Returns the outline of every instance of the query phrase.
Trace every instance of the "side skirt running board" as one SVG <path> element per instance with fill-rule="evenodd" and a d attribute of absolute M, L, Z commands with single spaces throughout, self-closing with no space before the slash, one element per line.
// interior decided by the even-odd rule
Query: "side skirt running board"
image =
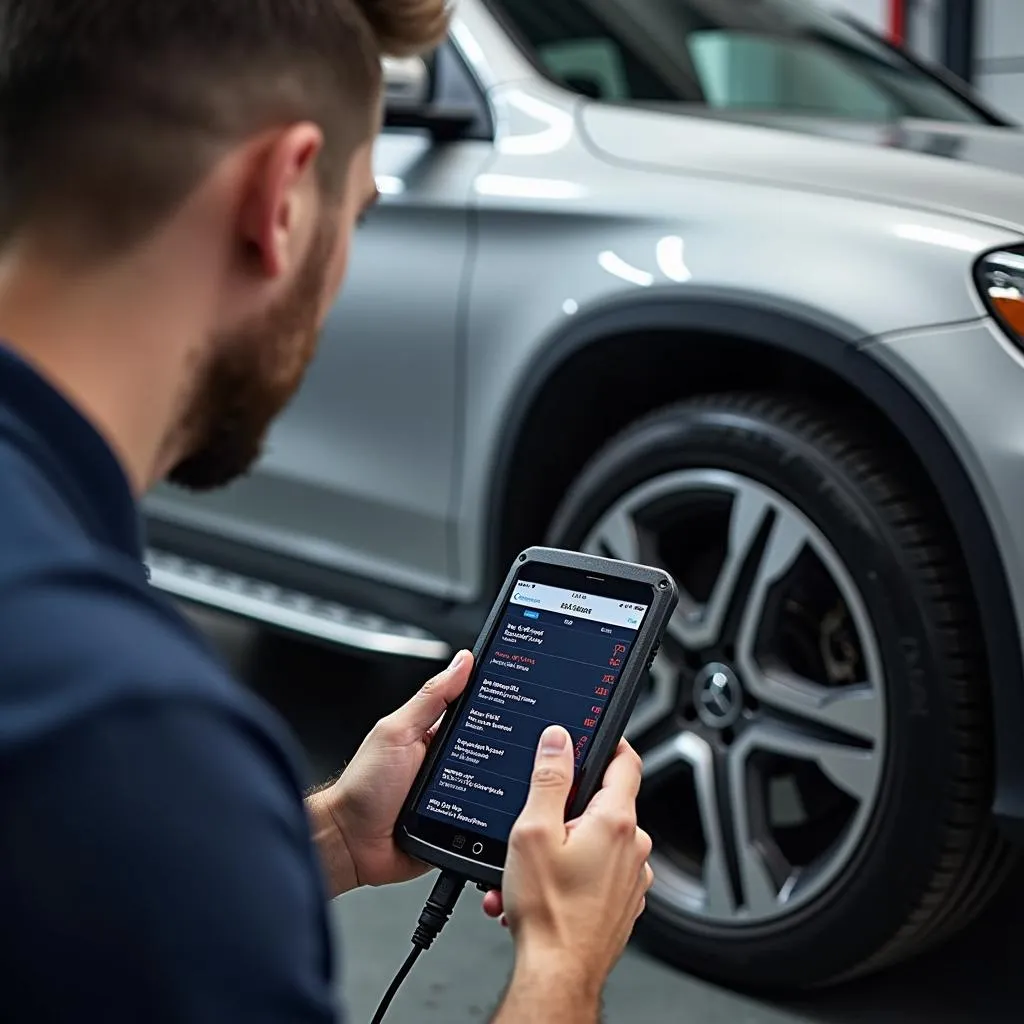
<path fill-rule="evenodd" d="M 152 585 L 176 598 L 291 632 L 363 651 L 426 660 L 446 660 L 452 653 L 450 646 L 444 641 L 422 629 L 247 577 L 151 548 L 145 555 Z"/>

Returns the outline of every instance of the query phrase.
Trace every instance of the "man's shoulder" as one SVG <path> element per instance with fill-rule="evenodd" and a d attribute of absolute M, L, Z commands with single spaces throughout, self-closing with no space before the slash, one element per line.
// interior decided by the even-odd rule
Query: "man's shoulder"
<path fill-rule="evenodd" d="M 37 541 L 59 542 L 84 537 L 83 532 L 53 484 L 53 479 L 45 463 L 46 453 L 32 450 L 22 438 L 15 434 L 5 422 L 4 410 L 0 408 L 0 495 L 3 501 L 2 518 L 5 528 L 0 535 L 0 549 L 15 554 Z M 5 558 L 3 567 L 10 567 L 11 561 Z"/>
<path fill-rule="evenodd" d="M 148 584 L 141 566 L 127 565 L 127 559 L 99 548 L 70 546 L 22 563 L 20 571 L 0 573 L 0 749 L 36 741 L 109 707 L 132 703 L 198 703 L 228 713 L 282 747 L 290 747 L 289 738 L 275 716 L 237 682 L 205 639 L 166 598 Z"/>
<path fill-rule="evenodd" d="M 76 484 L 47 463 L 48 453 L 7 424 L 0 409 L 0 750 L 9 752 L 19 744 L 40 741 L 98 711 L 126 702 L 199 702 L 235 716 L 295 756 L 290 737 L 274 714 L 233 679 L 215 651 L 169 600 L 150 585 L 142 562 L 96 538 L 69 503 L 76 495 L 64 492 L 59 481 L 73 488 Z"/>
<path fill-rule="evenodd" d="M 0 904 L 9 910 L 4 924 L 22 940 L 0 954 L 7 1006 L 34 1008 L 14 1015 L 18 1020 L 71 1020 L 77 1008 L 88 1007 L 103 1021 L 167 1020 L 167 993 L 173 992 L 174 1020 L 326 1023 L 334 1019 L 331 990 L 331 950 L 324 891 L 297 782 L 279 746 L 249 718 L 191 688 L 190 692 L 105 686 L 106 699 L 55 718 L 41 701 L 31 705 L 45 729 L 34 728 L 33 743 L 12 750 L 1 745 L 0 802 L 18 827 L 16 839 L 0 848 Z M 55 962 L 62 965 L 59 985 L 48 984 Z M 0 711 L 0 733 L 11 728 L 12 716 Z"/>
<path fill-rule="evenodd" d="M 200 667 L 205 675 L 222 672 L 206 645 L 175 608 L 148 584 L 144 568 L 97 546 L 70 544 L 23 558 L 16 569 L 6 568 L 0 575 L 0 662 L 9 669 L 28 670 L 34 665 L 60 665 L 66 670 L 74 669 L 73 657 L 84 666 L 103 664 L 129 672 L 145 668 L 155 678 L 171 676 L 180 668 Z"/>
<path fill-rule="evenodd" d="M 51 453 L 14 433 L 4 423 L 4 410 L 0 407 L 0 554 L 0 597 L 26 577 L 37 574 L 45 565 L 105 556 L 110 564 L 129 561 L 121 552 L 103 548 L 76 506 L 81 504 L 82 495 L 75 491 L 73 482 L 62 479 L 60 467 L 54 463 Z"/>

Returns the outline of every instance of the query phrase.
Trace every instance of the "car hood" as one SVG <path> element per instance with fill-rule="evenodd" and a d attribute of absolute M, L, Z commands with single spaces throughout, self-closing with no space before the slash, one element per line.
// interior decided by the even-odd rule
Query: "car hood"
<path fill-rule="evenodd" d="M 641 167 L 890 202 L 904 207 L 949 213 L 1019 232 L 1024 230 L 1024 131 L 1014 128 L 919 121 L 880 125 L 798 118 L 706 115 L 588 104 L 580 111 L 581 127 L 591 146 L 604 158 L 619 164 Z"/>

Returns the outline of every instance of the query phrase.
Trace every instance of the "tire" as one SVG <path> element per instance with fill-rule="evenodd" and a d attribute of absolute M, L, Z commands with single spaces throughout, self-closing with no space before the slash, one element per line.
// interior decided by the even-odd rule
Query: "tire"
<path fill-rule="evenodd" d="M 649 951 L 674 965 L 739 989 L 778 993 L 822 986 L 895 963 L 955 933 L 990 901 L 1012 869 L 1014 854 L 992 827 L 993 739 L 986 666 L 977 617 L 954 538 L 918 473 L 868 428 L 789 396 L 724 394 L 666 408 L 628 429 L 587 465 L 553 519 L 548 540 L 553 545 L 658 563 L 676 575 L 683 597 L 630 733 L 646 760 L 640 822 L 655 836 L 655 883 L 636 937 Z M 725 687 L 727 713 L 708 701 L 709 678 Z"/>

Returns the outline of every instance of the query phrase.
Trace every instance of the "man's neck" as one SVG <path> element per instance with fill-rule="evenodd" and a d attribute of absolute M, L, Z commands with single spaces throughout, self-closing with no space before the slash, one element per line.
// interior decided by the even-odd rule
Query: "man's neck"
<path fill-rule="evenodd" d="M 188 340 L 201 337 L 198 303 L 177 300 L 184 292 L 163 268 L 174 263 L 141 255 L 128 262 L 112 263 L 93 272 L 66 272 L 22 250 L 0 259 L 0 338 L 39 372 L 95 426 L 119 459 L 136 496 L 141 495 L 167 465 L 167 444 L 187 396 L 185 390 L 202 352 Z"/>

